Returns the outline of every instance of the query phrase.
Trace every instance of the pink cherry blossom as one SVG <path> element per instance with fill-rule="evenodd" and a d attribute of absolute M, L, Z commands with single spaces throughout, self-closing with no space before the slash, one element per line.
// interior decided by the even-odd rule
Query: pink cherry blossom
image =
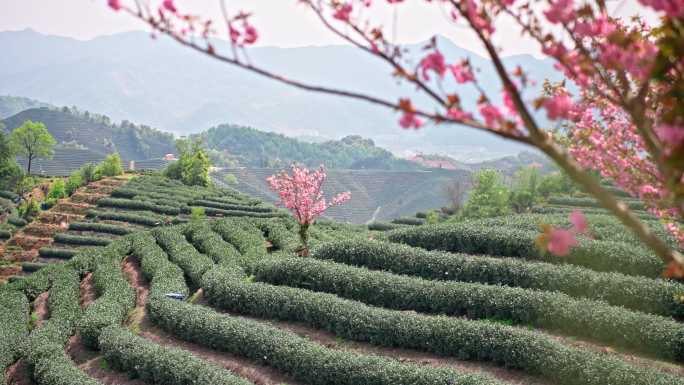
<path fill-rule="evenodd" d="M 586 218 L 583 213 L 579 210 L 574 210 L 569 217 L 570 221 L 573 226 L 574 231 L 580 234 L 586 233 L 588 230 L 588 222 Z"/>
<path fill-rule="evenodd" d="M 661 11 L 670 17 L 675 18 L 684 17 L 684 0 L 639 0 L 641 4 L 646 5 L 651 7 L 657 11 Z"/>
<path fill-rule="evenodd" d="M 468 65 L 458 64 L 454 64 L 449 67 L 457 83 L 462 84 L 467 82 L 471 82 L 475 80 L 473 73 Z"/>
<path fill-rule="evenodd" d="M 492 105 L 488 103 L 480 104 L 479 111 L 484 119 L 487 126 L 494 127 L 499 127 L 500 123 L 503 118 L 503 114 L 501 112 L 497 107 Z"/>
<path fill-rule="evenodd" d="M 447 116 L 448 118 L 460 121 L 472 120 L 473 119 L 473 115 L 471 113 L 463 111 L 463 110 L 457 107 L 451 107 L 447 112 Z"/>
<path fill-rule="evenodd" d="M 655 131 L 659 139 L 665 144 L 673 146 L 677 146 L 684 143 L 684 126 L 679 126 L 667 124 L 663 124 L 656 127 Z"/>
<path fill-rule="evenodd" d="M 351 3 L 345 3 L 337 8 L 333 15 L 334 18 L 342 21 L 349 22 L 350 20 L 351 14 L 353 10 L 353 7 Z"/>
<path fill-rule="evenodd" d="M 162 4 L 162 7 L 166 10 L 173 13 L 177 13 L 177 8 L 176 8 L 173 0 L 164 0 Z"/>
<path fill-rule="evenodd" d="M 413 112 L 404 112 L 404 113 L 399 121 L 400 126 L 405 129 L 411 129 L 409 128 L 418 129 L 425 123 Z"/>
<path fill-rule="evenodd" d="M 116 11 L 120 10 L 122 6 L 121 5 L 120 0 L 108 0 L 108 6 L 114 10 Z"/>
<path fill-rule="evenodd" d="M 573 0 L 556 0 L 550 2 L 550 8 L 543 12 L 549 22 L 554 24 L 563 23 L 567 23 L 571 21 L 575 16 L 573 4 Z"/>
<path fill-rule="evenodd" d="M 550 98 L 545 100 L 543 105 L 547 111 L 547 117 L 552 120 L 562 119 L 560 118 L 566 119 L 571 117 L 574 106 L 572 99 L 568 95 L 562 94 L 560 95 L 556 95 Z"/>
<path fill-rule="evenodd" d="M 428 72 L 432 71 L 435 72 L 440 78 L 443 77 L 446 72 L 447 68 L 444 57 L 441 52 L 437 51 L 429 54 L 422 59 L 420 63 L 420 66 L 423 79 L 428 80 L 430 79 Z"/>
<path fill-rule="evenodd" d="M 548 251 L 557 256 L 566 256 L 570 253 L 571 248 L 578 245 L 578 243 L 574 233 L 568 230 L 564 229 L 559 229 L 555 228 L 551 230 L 548 241 L 547 246 Z"/>
<path fill-rule="evenodd" d="M 279 204 L 290 210 L 297 221 L 302 225 L 307 225 L 311 224 L 325 211 L 331 207 L 339 205 L 350 199 L 352 193 L 348 192 L 344 192 L 337 195 L 329 202 L 324 198 L 322 188 L 327 176 L 323 165 L 317 170 L 310 170 L 306 168 L 293 165 L 291 169 L 293 174 L 291 175 L 284 171 L 272 176 L 267 179 L 271 189 L 278 193 L 280 200 Z"/>

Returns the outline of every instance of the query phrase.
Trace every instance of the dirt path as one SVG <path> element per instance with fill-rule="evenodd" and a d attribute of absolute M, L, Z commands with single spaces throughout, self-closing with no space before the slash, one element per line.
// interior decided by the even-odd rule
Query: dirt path
<path fill-rule="evenodd" d="M 40 294 L 34 301 L 32 305 L 33 310 L 32 311 L 36 318 L 34 328 L 38 328 L 42 326 L 43 322 L 49 318 L 49 311 L 48 304 L 49 292 L 47 291 Z"/>
<path fill-rule="evenodd" d="M 146 314 L 145 307 L 149 293 L 149 284 L 144 278 L 140 269 L 139 261 L 135 257 L 129 256 L 123 261 L 122 268 L 127 278 L 136 291 L 137 296 L 136 307 L 129 315 L 127 325 L 141 336 L 162 346 L 178 348 L 185 350 L 202 359 L 224 368 L 258 385 L 278 385 L 282 384 L 299 385 L 305 385 L 272 368 L 256 364 L 246 359 L 210 349 L 179 339 L 163 331 L 152 324 Z"/>
<path fill-rule="evenodd" d="M 7 368 L 5 372 L 5 379 L 7 385 L 35 385 L 31 378 L 32 377 L 27 362 L 23 359 L 21 359 L 16 362 Z"/>
<path fill-rule="evenodd" d="M 97 293 L 94 285 L 93 278 L 93 274 L 88 272 L 81 282 L 80 287 L 80 305 L 82 309 L 84 309 L 95 301 L 97 297 Z"/>

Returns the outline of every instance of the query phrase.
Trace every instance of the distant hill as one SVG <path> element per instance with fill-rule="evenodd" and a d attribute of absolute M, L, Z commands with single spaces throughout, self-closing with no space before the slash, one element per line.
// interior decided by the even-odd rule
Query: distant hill
<path fill-rule="evenodd" d="M 343 205 L 329 209 L 326 213 L 327 217 L 344 222 L 360 224 L 374 220 L 381 221 L 404 216 L 413 216 L 416 212 L 430 210 L 448 205 L 449 201 L 445 189 L 450 182 L 456 181 L 469 182 L 471 174 L 467 171 L 458 170 L 454 171 L 436 169 L 428 171 L 347 170 L 332 170 L 328 170 L 324 191 L 328 196 L 345 191 L 351 191 L 352 199 Z M 275 202 L 279 198 L 270 189 L 265 179 L 278 172 L 278 168 L 227 168 L 214 171 L 211 178 L 220 186 L 225 186 L 225 178 L 227 174 L 234 175 L 239 183 L 235 186 L 230 186 L 245 194 L 252 195 L 270 202 Z"/>
<path fill-rule="evenodd" d="M 14 129 L 27 120 L 43 122 L 57 141 L 59 146 L 64 149 L 86 150 L 94 155 L 88 157 L 118 152 L 124 160 L 138 160 L 160 158 L 166 154 L 175 152 L 175 142 L 172 134 L 162 132 L 145 125 L 136 125 L 127 121 L 115 125 L 107 116 L 83 112 L 65 107 L 60 109 L 43 107 L 29 109 L 18 113 L 2 121 L 7 131 Z"/>
<path fill-rule="evenodd" d="M 230 122 L 294 136 L 320 137 L 328 140 L 353 135 L 360 135 L 397 154 L 421 151 L 446 154 L 460 160 L 475 161 L 516 154 L 526 147 L 480 131 L 458 126 L 429 126 L 417 131 L 404 131 L 397 124 L 399 113 L 361 102 L 297 90 L 217 62 L 182 47 L 166 38 L 151 39 L 146 32 L 121 33 L 85 41 L 45 35 L 30 30 L 0 33 L 0 93 L 31 97 L 57 105 L 76 106 L 105 114 L 116 120 L 127 119 L 141 122 L 182 135 L 188 135 L 225 122 Z M 312 83 L 360 91 L 391 100 L 411 95 L 418 106 L 428 103 L 426 97 L 416 94 L 414 86 L 398 84 L 385 64 L 361 51 L 348 46 L 332 46 L 292 48 L 259 47 L 249 50 L 251 61 L 287 77 Z M 497 102 L 502 89 L 489 60 L 459 47 L 447 38 L 438 38 L 439 49 L 452 61 L 468 57 L 479 72 L 482 87 Z M 553 68 L 553 63 L 526 55 L 504 58 L 505 65 L 512 71 L 519 63 L 535 78 L 539 86 L 530 90 L 525 98 L 535 98 L 544 79 L 560 80 L 561 74 Z M 443 83 L 444 89 L 457 89 L 465 107 L 472 108 L 480 94 L 474 87 L 457 85 L 449 78 Z M 407 57 L 417 58 L 423 44 L 408 45 Z M 227 49 L 229 44 L 216 42 L 216 50 Z"/>
<path fill-rule="evenodd" d="M 0 119 L 4 119 L 27 109 L 45 107 L 50 107 L 49 104 L 28 98 L 22 97 L 10 96 L 4 95 L 0 95 Z"/>
<path fill-rule="evenodd" d="M 506 176 L 511 176 L 519 169 L 523 167 L 533 166 L 538 167 L 541 173 L 556 171 L 557 169 L 549 159 L 545 155 L 524 151 L 516 155 L 503 157 L 495 159 L 473 163 L 469 163 L 461 162 L 445 155 L 423 154 L 414 155 L 408 159 L 426 168 L 435 168 L 449 170 L 464 170 L 474 172 L 484 169 L 494 169 L 499 171 Z"/>
<path fill-rule="evenodd" d="M 372 140 L 363 138 L 359 136 L 347 136 L 340 140 L 312 143 L 292 138 L 279 134 L 260 131 L 253 128 L 234 125 L 221 125 L 210 129 L 198 136 L 203 139 L 206 146 L 212 150 L 210 154 L 215 165 L 220 166 L 238 165 L 249 167 L 286 167 L 293 163 L 303 164 L 310 167 L 317 167 L 322 164 L 329 168 L 344 169 L 418 170 L 422 168 L 419 164 L 395 157 L 391 152 L 376 146 Z"/>

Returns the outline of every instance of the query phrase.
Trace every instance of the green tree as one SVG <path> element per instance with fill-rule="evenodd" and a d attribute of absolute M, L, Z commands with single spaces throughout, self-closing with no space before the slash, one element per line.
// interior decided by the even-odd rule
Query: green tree
<path fill-rule="evenodd" d="M 27 174 L 30 175 L 32 162 L 35 158 L 51 158 L 56 141 L 48 131 L 45 125 L 41 122 L 34 122 L 27 119 L 21 126 L 14 129 L 10 136 L 10 141 L 13 151 L 18 155 L 27 157 Z"/>
<path fill-rule="evenodd" d="M 170 178 L 180 180 L 187 185 L 209 186 L 211 182 L 208 173 L 211 163 L 207 154 L 202 147 L 202 140 L 179 139 L 176 144 L 179 154 L 179 160 L 169 165 L 165 171 L 165 175 Z"/>
<path fill-rule="evenodd" d="M 517 213 L 522 213 L 530 210 L 534 204 L 538 203 L 541 199 L 539 188 L 541 179 L 538 168 L 532 167 L 526 167 L 520 169 L 514 174 L 511 193 L 509 197 L 511 208 Z"/>
<path fill-rule="evenodd" d="M 16 162 L 15 155 L 9 139 L 4 132 L 4 126 L 0 121 L 0 189 L 7 190 L 13 190 L 21 178 L 21 170 L 19 166 Z"/>
<path fill-rule="evenodd" d="M 115 176 L 123 174 L 123 168 L 121 164 L 121 159 L 119 153 L 109 154 L 96 168 L 96 175 L 103 176 Z"/>
<path fill-rule="evenodd" d="M 497 171 L 492 169 L 486 169 L 480 171 L 474 175 L 474 186 L 462 211 L 463 218 L 482 218 L 496 216 L 506 214 L 510 212 L 509 203 L 509 190 L 503 183 L 501 174 Z"/>

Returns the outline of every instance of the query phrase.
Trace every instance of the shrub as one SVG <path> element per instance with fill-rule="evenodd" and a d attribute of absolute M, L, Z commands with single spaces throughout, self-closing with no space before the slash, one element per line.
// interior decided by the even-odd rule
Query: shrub
<path fill-rule="evenodd" d="M 102 198 L 96 203 L 100 207 L 110 207 L 129 210 L 146 210 L 161 214 L 172 215 L 176 215 L 180 214 L 180 210 L 178 207 L 162 206 L 149 202 L 137 200 L 113 198 Z"/>
<path fill-rule="evenodd" d="M 246 205 L 242 204 L 232 204 L 219 202 L 215 202 L 210 200 L 194 200 L 189 203 L 190 205 L 197 206 L 202 206 L 226 210 L 232 210 L 265 213 L 269 213 L 273 211 L 273 208 L 269 207 L 261 206 Z"/>
<path fill-rule="evenodd" d="M 609 272 L 613 271 L 625 274 L 652 277 L 659 277 L 664 268 L 664 263 L 647 249 L 620 242 L 581 239 L 579 246 L 574 248 L 568 256 L 558 257 L 542 253 L 534 244 L 539 232 L 525 229 L 493 226 L 482 223 L 465 221 L 461 223 L 450 223 L 395 230 L 387 234 L 391 242 L 397 242 L 432 250 L 440 250 L 473 254 L 487 254 L 541 260 L 556 263 L 568 263 L 583 266 L 599 271 Z"/>
<path fill-rule="evenodd" d="M 243 257 L 243 261 L 254 261 L 266 255 L 267 252 L 263 236 L 256 226 L 250 223 L 242 222 L 232 219 L 223 219 L 211 223 L 212 229 L 222 237 L 227 242 L 235 246 Z"/>
<path fill-rule="evenodd" d="M 503 184 L 501 175 L 498 171 L 491 169 L 486 169 L 478 172 L 474 176 L 474 187 L 469 196 L 462 210 L 462 216 L 466 218 L 482 218 L 506 214 L 510 211 L 508 202 L 509 196 L 509 191 Z"/>
<path fill-rule="evenodd" d="M 23 202 L 18 208 L 18 213 L 20 217 L 26 221 L 31 221 L 40 211 L 40 207 L 38 202 L 32 198 L 28 200 Z"/>
<path fill-rule="evenodd" d="M 150 295 L 153 297 L 158 296 L 162 296 L 167 293 L 180 293 L 187 297 L 189 290 L 186 284 L 183 271 L 175 264 L 170 262 L 166 253 L 156 242 L 155 238 L 148 232 L 135 234 L 131 240 L 132 246 L 132 254 L 137 257 L 140 262 L 142 272 L 144 276 L 150 283 Z"/>
<path fill-rule="evenodd" d="M 403 226 L 395 223 L 385 222 L 372 222 L 367 225 L 368 229 L 368 230 L 381 231 L 387 231 L 397 229 L 405 227 Z"/>
<path fill-rule="evenodd" d="M 206 217 L 205 210 L 204 208 L 200 207 L 192 207 L 191 210 L 191 221 L 199 221 L 205 218 Z"/>
<path fill-rule="evenodd" d="M 80 175 L 84 183 L 87 184 L 96 181 L 100 179 L 100 175 L 98 175 L 97 168 L 94 164 L 88 163 L 82 166 L 79 170 Z"/>
<path fill-rule="evenodd" d="M 234 264 L 242 261 L 242 256 L 238 250 L 232 244 L 227 242 L 219 235 L 213 231 L 208 223 L 203 222 L 189 225 L 185 230 L 185 234 L 195 247 L 201 252 L 212 258 L 213 261 L 218 264 Z"/>
<path fill-rule="evenodd" d="M 68 196 L 65 187 L 64 180 L 60 178 L 53 182 L 47 195 L 47 199 L 51 199 L 56 200 L 64 198 Z"/>
<path fill-rule="evenodd" d="M 73 195 L 75 191 L 86 183 L 83 177 L 81 172 L 78 170 L 71 173 L 67 180 L 65 188 L 65 193 L 69 196 Z"/>
<path fill-rule="evenodd" d="M 113 326 L 104 330 L 100 337 L 100 345 L 107 362 L 111 363 L 114 368 L 128 372 L 132 375 L 148 383 L 171 385 L 185 385 L 189 384 L 202 385 L 247 385 L 252 383 L 235 375 L 227 370 L 198 358 L 186 351 L 174 348 L 163 347 L 133 334 L 129 331 L 120 327 Z"/>
<path fill-rule="evenodd" d="M 19 354 L 21 344 L 26 337 L 30 306 L 27 297 L 21 292 L 4 288 L 0 286 L 0 325 L 3 325 L 0 329 L 0 373 L 4 373 L 5 369 L 15 361 Z"/>
<path fill-rule="evenodd" d="M 17 227 L 21 227 L 26 226 L 28 222 L 24 219 L 20 217 L 14 216 L 10 216 L 7 218 L 7 222 L 12 225 Z"/>
<path fill-rule="evenodd" d="M 396 224 L 412 225 L 413 226 L 422 225 L 426 223 L 426 220 L 419 218 L 405 217 L 401 217 L 403 218 L 397 218 L 392 220 L 391 223 Z"/>
<path fill-rule="evenodd" d="M 684 293 L 684 285 L 670 281 L 656 280 L 613 273 L 602 273 L 570 265 L 555 265 L 544 263 L 532 263 L 511 258 L 497 258 L 427 251 L 402 245 L 368 240 L 343 240 L 322 245 L 315 250 L 313 257 L 378 270 L 385 270 L 398 274 L 411 275 L 429 279 L 497 284 L 552 291 L 559 291 L 574 297 L 581 297 L 606 301 L 612 305 L 621 306 L 636 310 L 669 316 L 684 316 L 684 304 L 678 300 Z"/>
<path fill-rule="evenodd" d="M 10 200 L 13 202 L 17 203 L 21 200 L 21 196 L 11 191 L 0 190 L 0 197 L 3 198 Z"/>
<path fill-rule="evenodd" d="M 550 337 L 535 332 L 485 321 L 476 321 L 440 316 L 429 316 L 382 309 L 343 299 L 331 294 L 311 292 L 307 290 L 244 282 L 228 272 L 222 274 L 211 272 L 205 281 L 209 301 L 223 309 L 262 318 L 274 318 L 286 321 L 302 322 L 310 327 L 327 330 L 342 338 L 391 347 L 415 349 L 470 360 L 492 361 L 508 368 L 521 369 L 531 374 L 544 376 L 555 384 L 591 384 L 622 383 L 650 385 L 660 382 L 666 384 L 679 382 L 673 377 L 665 376 L 659 371 L 634 367 L 617 359 L 579 349 L 568 347 Z"/>
<path fill-rule="evenodd" d="M 86 222 L 73 222 L 69 224 L 69 230 L 76 231 L 86 231 L 95 232 L 118 235 L 126 235 L 131 233 L 135 231 L 135 230 L 129 227 L 123 226 L 100 223 Z"/>
<path fill-rule="evenodd" d="M 66 259 L 70 259 L 76 254 L 77 250 L 57 248 L 43 247 L 39 249 L 39 256 L 45 258 Z"/>
<path fill-rule="evenodd" d="M 82 340 L 85 345 L 92 348 L 97 348 L 98 338 L 102 330 L 108 326 L 121 324 L 130 310 L 135 306 L 136 298 L 134 289 L 130 286 L 121 269 L 121 261 L 130 251 L 130 239 L 124 238 L 115 242 L 95 255 L 93 279 L 98 296 L 97 300 L 88 307 L 77 325 Z"/>
<path fill-rule="evenodd" d="M 182 232 L 184 229 L 181 227 L 169 227 L 167 228 L 155 229 L 152 234 L 161 248 L 167 253 L 170 261 L 178 265 L 183 271 L 193 285 L 199 287 L 201 281 L 202 275 L 214 265 L 213 261 L 205 255 L 197 251 L 186 239 Z"/>
<path fill-rule="evenodd" d="M 103 177 L 104 176 L 115 176 L 122 175 L 123 173 L 122 161 L 118 153 L 113 153 L 115 154 L 110 154 L 96 167 L 95 171 L 95 175 Z"/>
<path fill-rule="evenodd" d="M 159 226 L 165 223 L 165 221 L 168 219 L 152 215 L 143 215 L 128 213 L 124 213 L 109 211 L 89 210 L 87 213 L 87 217 L 92 218 L 96 218 L 102 220 L 112 220 L 148 226 Z"/>
<path fill-rule="evenodd" d="M 600 208 L 601 206 L 594 198 L 584 197 L 566 197 L 553 197 L 549 198 L 548 203 L 558 205 L 564 206 L 583 207 L 588 207 L 592 208 L 595 207 Z M 634 200 L 624 200 L 623 203 L 626 203 L 629 208 L 633 210 L 645 210 L 646 208 L 643 202 Z"/>
<path fill-rule="evenodd" d="M 5 239 L 9 239 L 12 235 L 11 231 L 7 230 L 0 230 L 0 239 L 4 240 Z"/>
<path fill-rule="evenodd" d="M 185 340 L 248 358 L 262 364 L 270 366 L 287 373 L 302 382 L 313 385 L 353 385 L 364 384 L 387 385 L 471 385 L 498 384 L 498 382 L 478 374 L 463 374 L 447 369 L 405 364 L 391 359 L 327 348 L 295 334 L 263 323 L 246 319 L 221 315 L 205 307 L 164 299 L 150 302 L 149 308 L 152 321 L 165 330 Z"/>
<path fill-rule="evenodd" d="M 64 233 L 58 233 L 54 235 L 54 241 L 59 243 L 66 244 L 74 245 L 93 246 L 106 246 L 112 242 L 110 239 L 97 237 L 73 235 Z"/>
<path fill-rule="evenodd" d="M 393 309 L 452 315 L 465 315 L 471 318 L 490 318 L 511 320 L 518 324 L 530 324 L 547 329 L 560 331 L 568 335 L 582 337 L 639 351 L 668 359 L 684 360 L 684 326 L 668 318 L 629 311 L 620 307 L 609 306 L 600 302 L 583 299 L 575 299 L 560 293 L 474 283 L 430 281 L 422 279 L 369 270 L 330 262 L 298 258 L 290 258 L 279 260 L 262 260 L 255 264 L 254 273 L 257 280 L 277 284 L 308 288 L 312 290 L 328 292 L 374 305 Z"/>

